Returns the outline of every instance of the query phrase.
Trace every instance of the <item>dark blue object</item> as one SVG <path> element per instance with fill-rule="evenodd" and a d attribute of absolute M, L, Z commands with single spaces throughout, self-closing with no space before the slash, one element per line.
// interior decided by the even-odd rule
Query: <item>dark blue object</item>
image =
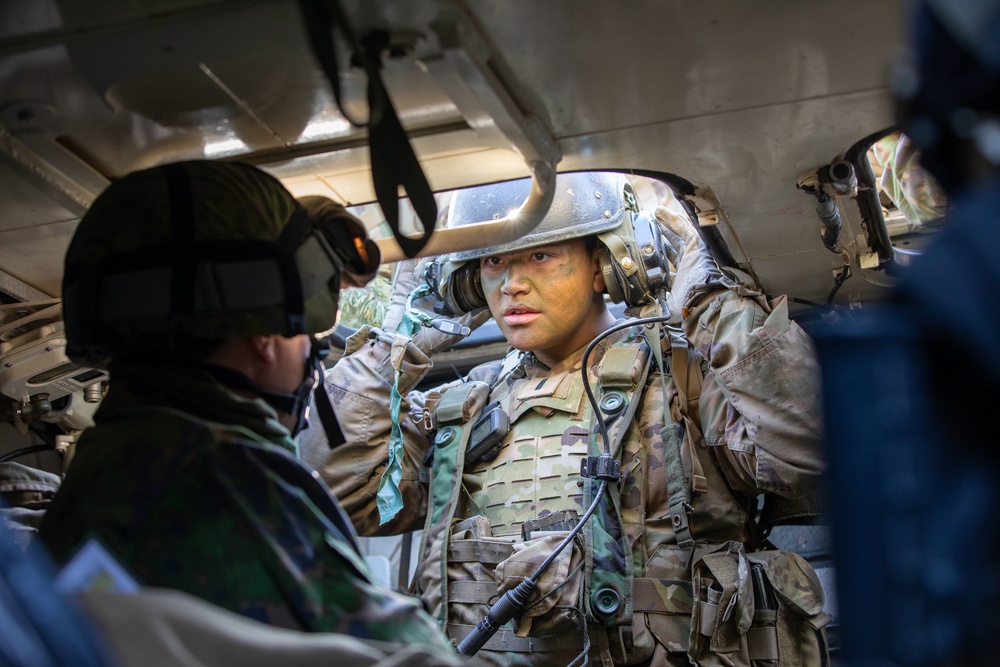
<path fill-rule="evenodd" d="M 53 589 L 54 566 L 39 543 L 34 543 L 26 554 L 14 541 L 5 527 L 0 526 L 0 639 L 0 667 L 111 667 L 115 664 L 99 642 L 97 634 L 79 609 L 68 599 Z"/>
<path fill-rule="evenodd" d="M 925 666 L 951 664 L 958 657 L 974 660 L 986 657 L 996 626 L 998 591 L 996 532 L 998 501 L 996 468 L 969 437 L 991 437 L 992 415 L 962 410 L 963 397 L 996 390 L 996 386 L 976 386 L 958 348 L 930 335 L 921 325 L 923 313 L 901 306 L 877 310 L 837 328 L 814 332 L 822 369 L 830 491 L 842 635 L 842 659 L 852 667 L 867 665 Z M 949 377 L 942 362 L 950 362 L 955 373 Z"/>

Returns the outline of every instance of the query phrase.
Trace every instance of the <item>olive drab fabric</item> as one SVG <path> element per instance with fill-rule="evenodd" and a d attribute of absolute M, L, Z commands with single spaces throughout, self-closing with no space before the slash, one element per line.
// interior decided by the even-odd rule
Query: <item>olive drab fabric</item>
<path fill-rule="evenodd" d="M 552 610 L 544 610 L 547 600 L 500 630 L 477 655 L 499 665 L 566 665 L 586 652 L 592 664 L 631 664 L 648 659 L 658 665 L 747 664 L 732 644 L 710 644 L 706 654 L 697 621 L 703 613 L 694 579 L 706 556 L 737 543 L 748 553 L 757 547 L 753 518 L 761 492 L 796 498 L 815 491 L 823 468 L 819 442 L 818 372 L 810 339 L 788 316 L 785 298 L 770 299 L 727 281 L 702 289 L 685 310 L 686 361 L 676 362 L 669 335 L 660 341 L 665 377 L 655 367 L 638 374 L 638 386 L 625 397 L 637 405 L 613 446 L 621 463 L 622 482 L 603 528 L 598 521 L 590 531 L 614 530 L 615 513 L 620 517 L 633 583 L 619 604 L 630 605 L 631 624 L 607 625 L 594 613 L 593 566 L 611 551 L 585 543 L 568 551 L 553 567 L 553 577 L 567 575 Z M 456 644 L 466 625 L 474 625 L 495 599 L 498 573 L 505 578 L 523 576 L 545 544 L 566 525 L 542 525 L 559 510 L 585 510 L 578 464 L 593 431 L 587 398 L 577 399 L 573 370 L 581 367 L 583 349 L 551 369 L 513 350 L 499 371 L 495 364 L 474 369 L 467 377 L 431 391 L 411 391 L 404 396 L 402 493 L 403 509 L 391 522 L 380 526 L 374 504 L 379 477 L 386 461 L 390 418 L 385 408 L 391 383 L 399 370 L 401 392 L 413 388 L 429 367 L 430 359 L 404 338 L 366 327 L 349 342 L 346 356 L 327 372 L 324 385 L 343 427 L 346 443 L 331 450 L 317 431 L 307 431 L 299 441 L 305 457 L 316 465 L 362 534 L 384 534 L 425 528 L 424 556 L 417 578 L 423 597 Z M 512 426 L 495 461 L 467 469 L 459 447 L 451 464 L 440 460 L 448 450 L 433 442 L 445 426 L 436 422 L 439 403 L 449 401 L 449 392 L 472 380 L 494 385 L 493 396 L 504 394 Z M 679 545 L 670 511 L 671 483 L 668 473 L 679 455 L 690 499 L 689 524 L 694 546 Z M 773 642 L 755 639 L 754 646 L 778 646 L 780 664 L 795 665 L 802 655 L 822 655 L 822 649 L 799 649 L 787 619 Z M 603 356 L 614 355 L 619 377 L 631 347 L 626 333 L 612 335 L 589 359 L 590 375 L 600 379 Z M 806 619 L 813 648 L 821 644 L 824 620 L 814 604 L 788 604 L 777 608 L 776 617 Z M 815 575 L 798 579 L 813 600 L 823 600 Z M 755 605 L 744 588 L 737 604 Z M 452 507 L 442 509 L 434 498 L 446 495 Z M 468 439 L 469 425 L 458 423 L 459 436 Z M 787 582 L 770 569 L 762 577 Z M 755 619 L 736 630 L 748 634 Z M 681 400 L 678 388 L 696 392 Z"/>
<path fill-rule="evenodd" d="M 450 650 L 431 620 L 412 599 L 375 584 L 355 544 L 354 531 L 328 491 L 296 457 L 297 447 L 271 407 L 261 400 L 239 397 L 197 366 L 111 364 L 109 392 L 95 416 L 95 426 L 82 434 L 73 463 L 42 522 L 39 537 L 59 562 L 68 560 L 87 539 L 96 538 L 143 586 L 177 589 L 269 625 L 311 632 L 343 633 L 362 638 L 424 644 L 439 651 Z"/>

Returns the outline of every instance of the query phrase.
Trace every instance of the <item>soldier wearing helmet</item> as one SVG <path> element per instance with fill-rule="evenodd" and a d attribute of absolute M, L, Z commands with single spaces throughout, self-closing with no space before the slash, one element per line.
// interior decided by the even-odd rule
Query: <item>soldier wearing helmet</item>
<path fill-rule="evenodd" d="M 796 499 L 814 491 L 821 471 L 816 364 L 808 336 L 788 318 L 785 298 L 769 299 L 724 277 L 689 222 L 664 208 L 643 214 L 628 180 L 617 173 L 560 174 L 551 210 L 533 231 L 511 244 L 494 244 L 400 273 L 388 318 L 381 329 L 362 329 L 349 343 L 346 355 L 326 375 L 325 386 L 343 428 L 335 444 L 313 427 L 299 439 L 363 535 L 424 529 L 414 588 L 461 653 L 481 655 L 495 665 L 642 664 L 736 664 L 781 658 L 783 664 L 818 664 L 825 654 L 823 591 L 807 562 L 790 552 L 762 551 L 755 520 L 759 494 Z M 492 316 L 512 347 L 504 360 L 477 367 L 464 378 L 429 391 L 413 390 L 438 352 L 456 339 L 450 332 L 479 325 Z M 450 205 L 450 224 L 461 225 L 504 218 L 526 198 L 528 180 L 457 192 Z M 749 573 L 755 572 L 775 623 L 764 627 L 755 615 Z M 608 308 L 605 293 L 635 317 L 617 321 Z"/>
<path fill-rule="evenodd" d="M 334 498 L 299 460 L 293 436 L 304 424 L 304 412 L 323 357 L 323 343 L 312 335 L 333 327 L 340 287 L 364 284 L 374 272 L 379 256 L 360 223 L 335 203 L 320 197 L 297 201 L 275 178 L 249 165 L 192 160 L 135 172 L 106 188 L 83 217 L 67 251 L 63 289 L 68 356 L 77 363 L 108 368 L 109 389 L 42 524 L 39 535 L 56 559 L 64 562 L 89 540 L 96 540 L 145 586 L 179 589 L 256 620 L 285 628 L 422 644 L 448 651 L 431 619 L 411 600 L 376 584 L 356 546 L 355 533 Z"/>

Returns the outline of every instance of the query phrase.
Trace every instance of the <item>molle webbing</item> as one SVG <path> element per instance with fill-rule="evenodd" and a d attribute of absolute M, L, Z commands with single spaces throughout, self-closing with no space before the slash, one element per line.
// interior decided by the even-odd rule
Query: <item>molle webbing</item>
<path fill-rule="evenodd" d="M 676 423 L 684 426 L 684 439 L 687 446 L 682 446 L 681 454 L 686 476 L 690 483 L 691 492 L 702 493 L 707 492 L 707 481 L 700 461 L 694 453 L 697 443 L 702 440 L 699 405 L 703 379 L 701 368 L 697 358 L 693 359 L 686 339 L 678 336 L 671 336 L 671 371 L 678 397 L 677 403 L 671 414 Z"/>
<path fill-rule="evenodd" d="M 439 429 L 433 444 L 435 451 L 430 473 L 430 505 L 421 541 L 419 571 L 428 557 L 428 545 L 440 544 L 440 588 L 441 602 L 436 620 L 443 626 L 447 620 L 448 599 L 447 572 L 449 535 L 451 526 L 451 518 L 455 515 L 461 494 L 461 472 L 463 468 L 465 451 L 471 429 L 469 422 L 483 408 L 490 387 L 482 382 L 468 382 L 446 391 L 438 404 L 436 411 Z"/>
<path fill-rule="evenodd" d="M 578 515 L 584 489 L 578 484 L 581 461 L 587 457 L 590 428 L 589 412 L 581 408 L 585 401 L 583 383 L 578 373 L 564 372 L 508 383 L 501 381 L 496 384 L 490 396 L 490 405 L 497 404 L 506 412 L 513 427 L 504 439 L 504 445 L 496 458 L 467 465 L 464 481 L 470 500 L 488 520 L 494 537 L 524 536 L 524 524 L 571 509 Z"/>
<path fill-rule="evenodd" d="M 676 581 L 637 577 L 633 581 L 634 610 L 638 612 L 690 616 L 693 604 L 692 584 L 687 581 Z"/>
<path fill-rule="evenodd" d="M 508 544 L 496 542 L 486 542 L 479 540 L 452 540 L 448 548 L 448 562 L 475 562 L 487 564 L 497 564 L 510 557 L 513 553 L 513 544 Z"/>
<path fill-rule="evenodd" d="M 482 650 L 502 652 L 525 653 L 546 653 L 550 654 L 556 652 L 566 653 L 570 659 L 575 658 L 585 648 L 585 641 L 583 628 L 580 633 L 566 633 L 551 638 L 518 637 L 511 628 L 503 627 L 487 641 Z M 452 623 L 448 623 L 448 635 L 459 641 L 471 632 L 475 626 Z M 594 633 L 598 641 L 601 633 Z M 599 647 L 596 640 L 593 645 Z"/>

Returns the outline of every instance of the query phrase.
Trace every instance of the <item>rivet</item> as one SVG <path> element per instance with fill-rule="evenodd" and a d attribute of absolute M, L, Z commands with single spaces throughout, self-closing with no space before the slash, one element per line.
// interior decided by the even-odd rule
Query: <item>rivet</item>
<path fill-rule="evenodd" d="M 605 210 L 604 212 L 604 216 L 606 219 L 610 219 L 611 215 L 610 211 L 609 210 Z"/>
<path fill-rule="evenodd" d="M 603 588 L 594 592 L 592 596 L 592 609 L 599 614 L 604 615 L 611 615 L 617 612 L 620 607 L 621 601 L 621 597 L 615 590 L 608 588 Z"/>
<path fill-rule="evenodd" d="M 627 270 L 631 270 L 634 266 L 634 262 L 630 256 L 625 256 L 627 257 L 622 258 L 621 263 L 620 261 L 622 267 Z"/>
<path fill-rule="evenodd" d="M 439 431 L 436 436 L 435 441 L 436 446 L 443 447 L 451 443 L 451 442 L 458 434 L 458 430 L 451 426 L 446 426 Z"/>
<path fill-rule="evenodd" d="M 616 391 L 610 391 L 601 400 L 599 404 L 601 411 L 609 415 L 617 415 L 623 410 L 627 402 L 626 396 L 622 392 Z"/>
<path fill-rule="evenodd" d="M 596 199 L 601 199 L 602 197 L 601 193 L 599 191 L 595 191 L 595 193 L 594 194 Z"/>

